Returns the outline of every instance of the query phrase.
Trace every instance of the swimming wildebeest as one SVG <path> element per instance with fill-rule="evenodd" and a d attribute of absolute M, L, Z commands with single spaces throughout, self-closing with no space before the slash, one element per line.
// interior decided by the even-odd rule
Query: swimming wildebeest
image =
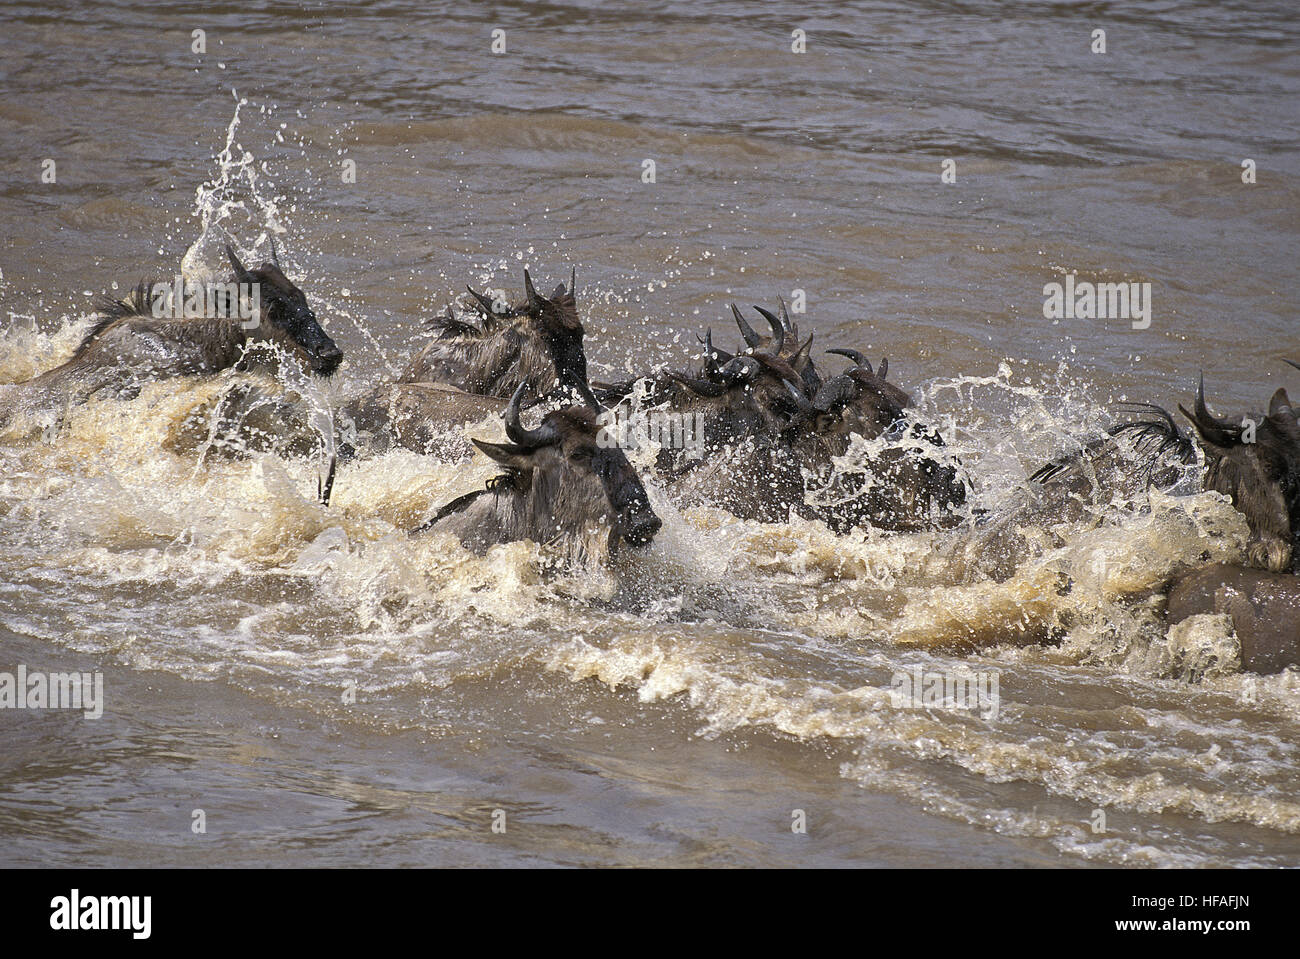
<path fill-rule="evenodd" d="M 959 462 L 948 453 L 940 432 L 914 417 L 912 397 L 887 379 L 888 361 L 883 359 L 876 370 L 861 352 L 839 349 L 828 351 L 849 357 L 855 365 L 826 381 L 800 408 L 782 439 L 809 472 L 813 513 L 837 532 L 869 527 L 900 531 L 914 531 L 948 525 L 957 520 L 955 509 L 966 502 L 969 484 Z M 866 441 L 881 440 L 884 445 L 841 467 L 835 463 L 850 452 L 854 435 Z"/>
<path fill-rule="evenodd" d="M 1227 615 L 1240 642 L 1242 668 L 1266 674 L 1300 664 L 1300 547 L 1300 418 L 1283 388 L 1272 395 L 1267 412 L 1231 420 L 1215 418 L 1205 405 L 1202 379 L 1193 411 L 1178 407 L 1194 426 L 1195 438 L 1205 457 L 1204 487 L 1230 496 L 1234 505 L 1245 517 L 1251 533 L 1247 546 L 1247 567 L 1213 565 L 1181 576 L 1170 586 L 1167 619 L 1173 624 L 1199 612 Z"/>
<path fill-rule="evenodd" d="M 545 413 L 538 427 L 530 429 L 522 425 L 520 405 L 527 384 L 520 384 L 509 401 L 505 413 L 506 444 L 474 439 L 473 444 L 505 469 L 503 473 L 489 481 L 484 489 L 465 494 L 445 506 L 414 532 L 436 529 L 452 530 L 467 546 L 482 552 L 494 544 L 527 539 L 556 548 L 571 560 L 609 554 L 621 543 L 640 547 L 650 542 L 661 526 L 641 481 L 622 450 L 603 439 L 595 407 L 572 406 Z"/>
<path fill-rule="evenodd" d="M 467 445 L 448 435 L 449 431 L 501 411 L 507 399 L 523 384 L 538 398 L 574 391 L 590 405 L 597 403 L 587 382 L 587 364 L 573 286 L 577 273 L 572 273 L 570 286 L 558 285 L 550 297 L 543 297 L 535 290 L 529 271 L 524 272 L 526 299 L 516 307 L 495 303 L 470 288 L 472 307 L 481 319 L 481 327 L 454 317 L 451 310 L 429 322 L 431 338 L 395 382 L 383 383 L 343 405 L 337 413 L 346 452 L 350 449 L 380 451 L 395 445 L 423 453 L 442 453 L 456 457 L 471 452 Z"/>
<path fill-rule="evenodd" d="M 686 503 L 708 503 L 742 518 L 771 522 L 786 521 L 792 511 L 801 517 L 822 520 L 838 532 L 866 526 L 895 530 L 919 529 L 942 521 L 966 496 L 965 484 L 952 466 L 941 462 L 943 442 L 936 432 L 910 420 L 911 397 L 886 379 L 887 362 L 878 375 L 856 350 L 831 350 L 855 361 L 851 369 L 824 382 L 811 357 L 812 336 L 801 342 L 782 301 L 779 315 L 754 307 L 773 329 L 770 337 L 757 334 L 733 303 L 731 309 L 747 348 L 733 355 L 713 346 L 711 330 L 704 336 L 705 356 L 699 367 L 683 373 L 658 374 L 639 380 L 642 406 L 696 423 L 704 441 L 695 448 L 660 450 L 656 464 L 674 497 Z M 868 441 L 884 437 L 883 448 L 839 473 L 834 462 L 849 452 L 855 434 Z M 604 397 L 618 399 L 633 392 L 638 380 L 598 390 Z"/>
<path fill-rule="evenodd" d="M 1117 485 L 1131 492 L 1146 484 L 1168 490 L 1195 461 L 1198 446 L 1205 459 L 1199 488 L 1226 494 L 1246 520 L 1250 530 L 1246 559 L 1250 566 L 1276 572 L 1300 572 L 1300 433 L 1295 412 L 1284 389 L 1275 391 L 1266 414 L 1238 418 L 1237 422 L 1215 418 L 1205 405 L 1203 378 L 1198 387 L 1193 411 L 1178 407 L 1194 428 L 1192 436 L 1179 429 L 1170 413 L 1155 404 L 1139 404 L 1129 408 L 1148 414 L 1147 418 L 1118 423 L 1107 431 L 1113 439 L 1129 437 L 1136 457 L 1125 457 L 1119 444 L 1104 438 L 1041 468 L 1029 477 L 1036 483 L 1055 485 L 1079 496 L 1097 492 L 1106 498 Z"/>
<path fill-rule="evenodd" d="M 102 298 L 99 316 L 67 362 L 11 389 L 5 409 L 0 409 L 0 426 L 18 412 L 32 414 L 57 410 L 101 392 L 128 398 L 137 394 L 143 383 L 172 377 L 211 374 L 230 368 L 251 369 L 278 365 L 278 357 L 286 353 L 316 375 L 330 376 L 342 362 L 342 352 L 319 324 L 302 291 L 285 276 L 275 258 L 256 269 L 246 269 L 228 243 L 225 249 L 234 273 L 234 285 L 218 292 L 206 306 L 217 305 L 216 315 L 184 316 L 163 315 L 160 285 L 141 282 L 125 300 Z M 246 304 L 258 304 L 256 316 L 242 317 L 237 307 L 241 294 L 247 294 Z"/>
<path fill-rule="evenodd" d="M 586 358 L 583 349 L 584 330 L 578 316 L 575 297 L 576 271 L 572 271 L 570 285 L 559 284 L 548 298 L 538 294 L 528 270 L 524 269 L 525 301 L 515 306 L 493 301 L 469 287 L 470 305 L 479 318 L 480 326 L 455 317 L 451 309 L 429 322 L 430 342 L 417 354 L 398 378 L 398 383 L 441 383 L 469 393 L 507 398 L 523 383 L 535 397 L 544 395 L 556 385 L 578 392 L 589 403 L 594 403 L 587 380 Z"/>
<path fill-rule="evenodd" d="M 1194 428 L 1191 436 L 1181 431 L 1167 412 L 1154 404 L 1140 407 L 1154 416 L 1112 427 L 1111 435 L 1134 437 L 1140 455 L 1136 475 L 1141 482 L 1164 487 L 1177 478 L 1183 465 L 1195 462 L 1197 447 L 1205 458 L 1200 488 L 1228 495 L 1250 528 L 1244 566 L 1216 564 L 1180 574 L 1168 585 L 1167 620 L 1172 625 L 1198 613 L 1227 614 L 1241 645 L 1242 668 L 1267 673 L 1300 663 L 1300 510 L 1300 420 L 1284 388 L 1272 395 L 1267 413 L 1229 419 L 1216 418 L 1206 407 L 1202 377 L 1192 411 L 1178 407 Z M 1113 460 L 1113 445 L 1101 441 L 1035 472 L 1034 479 L 1049 484 L 1064 481 L 1064 488 L 1081 492 L 1081 476 L 1095 483 L 1126 471 Z M 1096 470 L 1098 462 L 1108 469 Z"/>
<path fill-rule="evenodd" d="M 512 391 L 520 384 L 561 399 L 569 389 L 594 402 L 587 378 L 582 329 L 572 289 L 560 284 L 550 298 L 539 295 L 525 270 L 526 301 L 515 309 L 492 303 L 473 291 L 475 309 L 484 317 L 482 329 L 452 317 L 451 311 L 433 322 L 434 336 L 397 381 L 383 382 L 340 404 L 333 414 L 339 454 L 346 460 L 357 454 L 380 453 L 398 447 L 450 461 L 466 460 L 475 452 L 462 429 L 502 412 Z M 217 404 L 209 404 L 187 419 L 183 432 L 189 446 L 202 445 L 238 455 L 247 450 L 271 450 L 284 454 L 315 450 L 322 444 L 320 418 L 304 402 L 288 402 L 263 390 L 235 388 Z M 488 393 L 468 391 L 469 386 L 481 386 Z M 514 384 L 509 392 L 497 394 L 506 384 Z M 415 379 L 439 376 L 440 380 Z"/>

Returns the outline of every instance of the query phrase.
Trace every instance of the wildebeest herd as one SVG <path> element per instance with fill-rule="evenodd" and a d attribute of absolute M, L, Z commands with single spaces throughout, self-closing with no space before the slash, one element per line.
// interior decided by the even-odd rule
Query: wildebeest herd
<path fill-rule="evenodd" d="M 427 339 L 398 376 L 345 401 L 333 411 L 334 437 L 323 437 L 311 410 L 297 397 L 242 385 L 193 415 L 206 442 L 232 452 L 262 449 L 289 455 L 330 447 L 343 462 L 397 447 L 457 462 L 474 452 L 455 429 L 501 415 L 505 437 L 474 438 L 471 444 L 501 467 L 497 476 L 440 508 L 412 533 L 444 528 L 474 550 L 524 538 L 549 545 L 568 557 L 601 560 L 613 551 L 649 545 L 662 526 L 645 488 L 647 479 L 673 504 L 716 506 L 739 518 L 778 523 L 795 516 L 823 522 L 838 535 L 858 528 L 910 532 L 982 521 L 965 508 L 973 483 L 937 428 L 919 416 L 908 393 L 888 378 L 889 367 L 845 346 L 824 351 L 848 362 L 836 369 L 814 355 L 812 333 L 803 338 L 782 300 L 775 311 L 753 308 L 770 332 L 759 334 L 736 306 L 730 307 L 743 344 L 728 353 L 705 330 L 700 358 L 686 370 L 652 370 L 618 383 L 590 381 L 573 275 L 544 296 L 525 269 L 523 299 L 513 304 L 478 293 L 427 323 Z M 1208 565 L 1178 573 L 1163 589 L 1169 624 L 1203 612 L 1227 615 L 1240 641 L 1242 667 L 1265 673 L 1300 664 L 1300 423 L 1284 388 L 1273 393 L 1267 411 L 1230 420 L 1213 416 L 1201 383 L 1185 430 L 1159 405 L 1137 406 L 1103 438 L 1047 464 L 1027 478 L 1038 499 L 1065 516 L 1080 503 L 1108 499 L 1110 487 L 1171 487 L 1192 469 L 1203 488 L 1228 495 L 1251 533 L 1242 566 Z M 287 358 L 315 376 L 330 377 L 344 357 L 275 256 L 255 270 L 226 248 L 235 281 L 258 288 L 261 314 L 250 323 L 231 318 L 160 319 L 149 307 L 149 286 L 142 283 L 125 300 L 103 300 L 98 317 L 66 363 L 9 389 L 0 400 L 0 429 L 23 415 L 36 422 L 97 394 L 131 398 L 145 382 L 238 369 L 275 369 Z M 697 444 L 659 446 L 642 477 L 608 427 L 620 415 L 644 410 L 696 429 Z"/>

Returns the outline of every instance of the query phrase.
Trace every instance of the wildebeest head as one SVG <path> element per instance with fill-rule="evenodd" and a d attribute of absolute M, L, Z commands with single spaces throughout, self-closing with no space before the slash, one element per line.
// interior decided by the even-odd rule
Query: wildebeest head
<path fill-rule="evenodd" d="M 237 282 L 257 286 L 261 312 L 257 326 L 249 331 L 250 338 L 274 342 L 296 357 L 316 375 L 329 376 L 339 367 L 344 354 L 320 325 L 303 292 L 284 275 L 273 247 L 273 258 L 258 268 L 250 270 L 239 260 L 231 245 L 227 244 L 225 248 Z"/>
<path fill-rule="evenodd" d="M 505 468 L 507 472 L 490 483 L 489 489 L 457 502 L 484 513 L 479 531 L 471 531 L 471 537 L 481 534 L 495 541 L 530 539 L 541 542 L 580 538 L 602 524 L 608 525 L 610 547 L 620 541 L 636 547 L 650 543 L 662 524 L 652 507 L 643 484 L 622 450 L 605 438 L 593 407 L 573 406 L 546 413 L 539 426 L 530 430 L 520 422 L 520 404 L 526 385 L 519 386 L 505 411 L 506 444 L 473 439 L 475 446 Z M 433 522 L 449 514 L 446 507 Z"/>
<path fill-rule="evenodd" d="M 816 511 L 837 532 L 859 525 L 904 530 L 931 526 L 933 512 L 947 513 L 967 500 L 968 483 L 962 471 L 938 452 L 946 445 L 938 431 L 908 415 L 913 401 L 904 390 L 887 381 L 888 360 L 873 368 L 865 356 L 855 350 L 837 349 L 828 352 L 846 356 L 855 362 L 849 370 L 826 381 L 809 400 L 799 401 L 799 411 L 784 433 L 784 441 L 823 483 L 819 501 L 834 504 Z M 884 437 L 886 444 L 856 470 L 837 474 L 832 471 L 832 459 L 848 453 L 854 433 L 867 441 Z"/>
<path fill-rule="evenodd" d="M 733 355 L 713 345 L 711 329 L 702 337 L 705 350 L 702 366 L 695 372 L 669 375 L 669 384 L 659 384 L 659 394 L 668 393 L 674 412 L 701 412 L 706 436 L 711 445 L 724 446 L 760 433 L 781 431 L 798 411 L 799 400 L 812 394 L 821 382 L 809 358 L 812 336 L 801 346 L 796 346 L 797 328 L 790 322 L 782 301 L 780 318 L 759 308 L 774 330 L 771 337 L 761 337 L 753 331 L 734 304 L 730 306 L 748 348 Z"/>
<path fill-rule="evenodd" d="M 578 315 L 575 296 L 576 270 L 571 272 L 571 280 L 568 289 L 562 283 L 557 285 L 550 297 L 543 297 L 535 289 L 529 272 L 525 269 L 524 274 L 526 297 L 525 307 L 532 328 L 545 343 L 554 363 L 557 377 L 561 386 L 573 389 L 589 404 L 596 403 L 588 384 L 587 364 L 583 347 L 584 329 Z"/>
<path fill-rule="evenodd" d="M 515 306 L 493 300 L 469 287 L 470 304 L 480 317 L 481 329 L 447 316 L 435 319 L 431 325 L 445 339 L 478 345 L 478 349 L 457 357 L 456 365 L 466 368 L 453 370 L 452 380 L 465 375 L 467 387 L 505 396 L 524 383 L 540 393 L 549 387 L 552 374 L 562 387 L 577 392 L 588 405 L 597 403 L 588 383 L 587 363 L 583 346 L 584 328 L 578 316 L 575 297 L 576 271 L 571 271 L 570 285 L 559 284 L 548 298 L 535 289 L 529 270 L 524 271 L 526 298 Z M 419 359 L 405 378 L 424 376 Z"/>
<path fill-rule="evenodd" d="M 1252 438 L 1249 418 L 1236 422 L 1214 417 L 1205 406 L 1203 376 L 1199 382 L 1194 412 L 1178 407 L 1192 424 L 1206 460 L 1204 487 L 1230 496 L 1235 507 L 1244 515 L 1252 533 L 1247 555 L 1251 564 L 1277 572 L 1290 568 L 1300 573 L 1300 422 L 1285 389 L 1278 389 L 1272 396 L 1267 414 L 1255 420 Z"/>

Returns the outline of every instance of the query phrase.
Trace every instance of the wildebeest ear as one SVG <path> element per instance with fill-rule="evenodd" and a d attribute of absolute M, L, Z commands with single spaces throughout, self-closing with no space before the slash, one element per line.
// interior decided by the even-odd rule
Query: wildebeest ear
<path fill-rule="evenodd" d="M 513 469 L 522 470 L 532 469 L 532 452 L 524 447 L 511 444 L 499 444 L 471 438 L 472 444 L 495 461 Z"/>
<path fill-rule="evenodd" d="M 570 331 L 580 331 L 582 327 L 577 311 L 575 298 L 571 290 L 565 291 L 562 284 L 557 290 L 551 302 L 555 309 L 557 319 L 563 328 Z"/>
<path fill-rule="evenodd" d="M 1272 396 L 1269 406 L 1269 415 L 1285 418 L 1293 422 L 1297 420 L 1297 414 L 1284 388 L 1279 388 Z"/>

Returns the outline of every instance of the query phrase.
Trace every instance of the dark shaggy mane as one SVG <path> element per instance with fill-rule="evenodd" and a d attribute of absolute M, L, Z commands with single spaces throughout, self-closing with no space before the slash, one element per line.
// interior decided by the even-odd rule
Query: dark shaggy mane
<path fill-rule="evenodd" d="M 101 294 L 94 302 L 99 315 L 84 336 L 73 355 L 78 355 L 88 348 L 109 326 L 121 319 L 132 317 L 148 317 L 152 315 L 149 303 L 149 292 L 153 284 L 142 279 L 124 300 Z"/>
<path fill-rule="evenodd" d="M 1126 434 L 1132 438 L 1135 452 L 1145 459 L 1140 468 L 1149 478 L 1163 454 L 1173 451 L 1182 463 L 1193 463 L 1196 457 L 1195 447 L 1191 438 L 1179 428 L 1169 412 L 1156 404 L 1134 403 L 1121 406 L 1120 410 L 1126 414 L 1145 417 L 1114 424 L 1107 429 L 1107 435 L 1117 438 Z M 1081 455 L 1097 448 L 1102 441 L 1094 441 L 1081 450 L 1061 455 L 1036 470 L 1028 479 L 1032 482 L 1043 483 L 1062 473 L 1077 461 Z"/>
<path fill-rule="evenodd" d="M 456 339 L 465 338 L 478 339 L 486 336 L 488 332 L 469 323 L 456 319 L 449 306 L 445 313 L 426 320 L 423 325 L 426 334 L 436 339 Z"/>
<path fill-rule="evenodd" d="M 1195 446 L 1192 439 L 1177 426 L 1170 412 L 1156 404 L 1134 403 L 1120 408 L 1125 412 L 1134 415 L 1145 414 L 1149 418 L 1133 420 L 1113 425 L 1107 431 L 1109 435 L 1116 437 L 1127 434 L 1133 437 L 1135 450 L 1147 459 L 1146 469 L 1150 470 L 1158 459 L 1167 452 L 1174 451 L 1181 462 L 1190 463 L 1196 459 Z"/>

